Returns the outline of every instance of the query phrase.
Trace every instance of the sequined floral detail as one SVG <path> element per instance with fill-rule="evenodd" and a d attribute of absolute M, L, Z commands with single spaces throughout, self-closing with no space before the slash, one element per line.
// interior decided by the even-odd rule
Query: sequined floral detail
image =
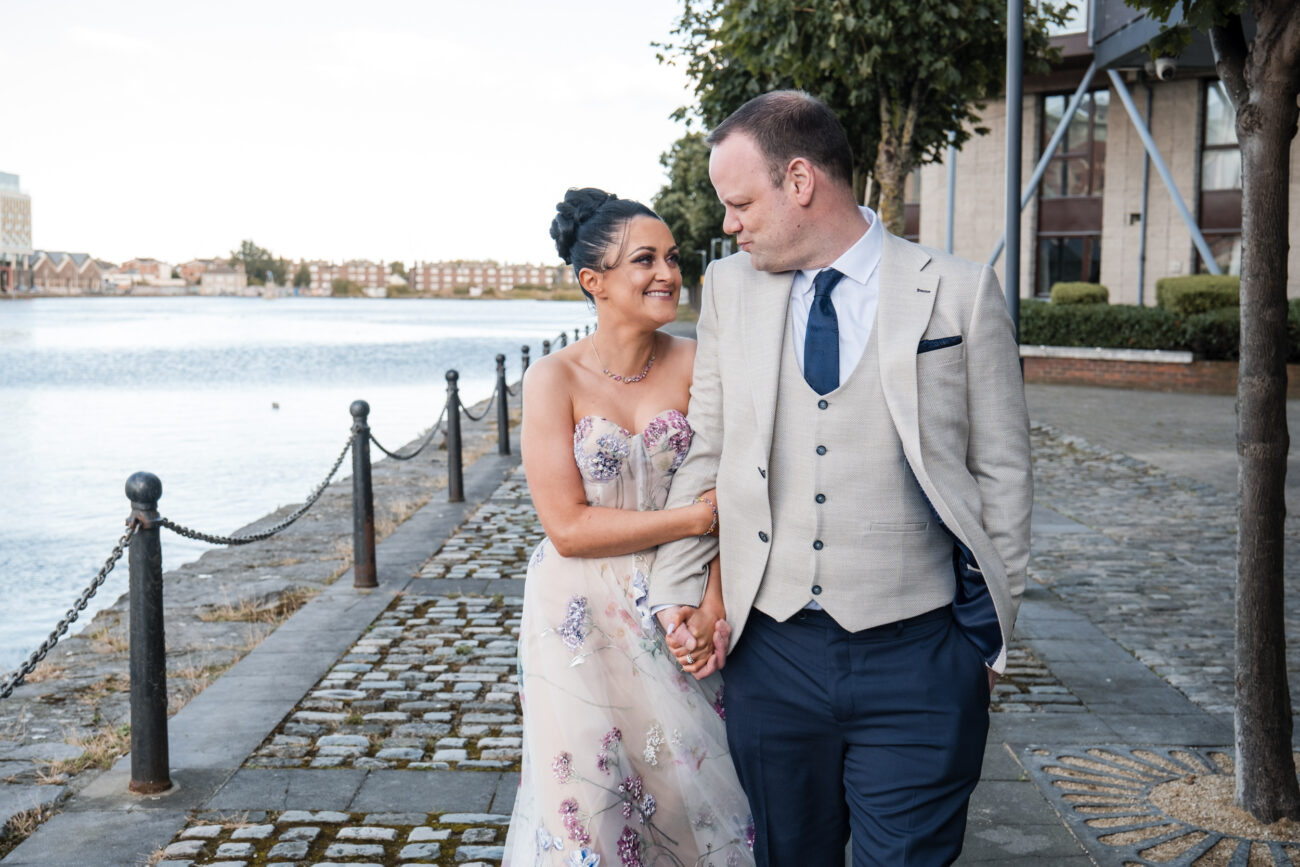
<path fill-rule="evenodd" d="M 643 867 L 642 854 L 642 842 L 639 834 L 630 827 L 625 826 L 624 830 L 618 841 L 618 851 L 622 867 Z"/>
<path fill-rule="evenodd" d="M 631 441 L 628 433 L 607 420 L 588 417 L 580 421 L 574 431 L 574 456 L 579 469 L 584 477 L 595 482 L 610 482 L 618 477 L 631 452 Z M 613 429 L 592 439 L 593 425 L 599 420 Z"/>
<path fill-rule="evenodd" d="M 624 818 L 631 818 L 633 811 L 639 808 L 638 801 L 643 797 L 643 779 L 639 776 L 628 776 L 618 787 L 618 792 L 623 797 L 622 812 Z"/>
<path fill-rule="evenodd" d="M 557 628 L 557 632 L 566 646 L 572 653 L 580 649 L 585 641 L 588 629 L 588 622 L 587 601 L 586 597 L 574 596 L 569 601 L 565 618 Z"/>
<path fill-rule="evenodd" d="M 532 568 L 539 565 L 543 562 L 545 554 L 544 549 L 546 545 L 546 540 L 536 546 L 529 560 L 528 567 Z"/>
<path fill-rule="evenodd" d="M 646 744 L 643 754 L 643 758 L 646 763 L 651 766 L 658 766 L 658 752 L 665 742 L 663 731 L 657 722 L 651 726 L 646 735 Z"/>
<path fill-rule="evenodd" d="M 670 474 L 675 472 L 687 455 L 692 441 L 692 432 L 683 414 L 676 410 L 669 410 L 650 421 L 643 433 L 643 442 L 647 453 L 653 456 L 662 451 L 671 456 L 663 471 Z"/>
<path fill-rule="evenodd" d="M 564 843 L 562 838 L 554 836 L 545 828 L 538 828 L 536 834 L 537 852 L 539 856 L 548 851 L 562 851 L 564 847 Z"/>
<path fill-rule="evenodd" d="M 655 626 L 651 608 L 648 603 L 649 589 L 649 579 L 643 568 L 643 559 L 638 555 L 630 586 L 633 598 L 633 602 L 640 619 L 640 624 L 643 634 L 649 634 L 655 632 Z"/>
<path fill-rule="evenodd" d="M 724 697 L 725 686 L 719 686 L 713 705 L 713 709 L 721 719 L 726 720 Z"/>
<path fill-rule="evenodd" d="M 600 855 L 587 848 L 583 848 L 570 854 L 566 862 L 566 867 L 599 867 L 601 859 Z"/>
<path fill-rule="evenodd" d="M 563 825 L 567 832 L 570 839 L 582 846 L 590 844 L 590 836 L 583 826 L 578 813 L 578 804 L 575 798 L 567 798 L 561 804 L 559 809 Z"/>
<path fill-rule="evenodd" d="M 561 752 L 555 758 L 552 764 L 552 768 L 556 778 L 561 783 L 568 783 L 572 778 L 574 773 L 572 766 L 572 755 L 568 752 Z"/>

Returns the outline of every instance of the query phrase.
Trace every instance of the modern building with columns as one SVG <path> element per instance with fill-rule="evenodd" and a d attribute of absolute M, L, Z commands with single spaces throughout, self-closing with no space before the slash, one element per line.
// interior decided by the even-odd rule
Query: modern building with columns
<path fill-rule="evenodd" d="M 32 246 L 31 207 L 30 197 L 20 189 L 19 175 L 0 172 L 0 295 L 12 294 L 19 285 L 28 286 L 32 284 L 29 262 L 35 251 Z"/>
<path fill-rule="evenodd" d="M 1206 271 L 1206 265 L 1123 100 L 1122 85 L 1145 126 L 1208 250 L 1223 273 L 1239 273 L 1241 249 L 1241 156 L 1236 142 L 1233 110 L 1217 79 L 1207 44 L 1202 36 L 1174 63 L 1152 69 L 1134 36 L 1156 28 L 1119 0 L 1088 0 L 1070 29 L 1053 37 L 1064 56 L 1052 73 L 1024 81 L 1021 186 L 1024 191 L 1075 93 L 1093 66 L 1093 73 L 1038 186 L 1021 215 L 1020 287 L 1023 297 L 1044 296 L 1054 282 L 1083 280 L 1107 285 L 1112 303 L 1154 304 L 1157 279 Z M 981 123 L 992 131 L 969 141 L 953 160 L 953 253 L 977 261 L 988 261 L 1004 231 L 1005 100 L 993 100 L 984 109 Z M 920 169 L 919 192 L 908 191 L 918 242 L 942 249 L 947 247 L 948 165 L 934 164 Z M 1300 238 L 1300 145 L 1292 142 L 1290 178 L 1291 236 Z M 1300 297 L 1300 244 L 1290 245 L 1288 295 Z M 1007 263 L 1001 256 L 996 267 L 1001 278 Z"/>

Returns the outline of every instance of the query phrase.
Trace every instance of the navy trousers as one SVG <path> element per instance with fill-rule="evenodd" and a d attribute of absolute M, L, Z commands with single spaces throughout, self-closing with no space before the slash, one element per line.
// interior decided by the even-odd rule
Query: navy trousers
<path fill-rule="evenodd" d="M 852 832 L 852 867 L 907 867 L 951 864 L 961 852 L 969 797 L 978 781 L 988 727 L 988 684 L 984 661 L 944 607 L 895 624 L 849 633 L 823 612 L 804 610 L 782 623 L 754 610 L 724 670 L 726 723 L 730 749 L 755 820 L 755 855 L 759 867 L 830 867 L 843 864 L 846 842 Z"/>

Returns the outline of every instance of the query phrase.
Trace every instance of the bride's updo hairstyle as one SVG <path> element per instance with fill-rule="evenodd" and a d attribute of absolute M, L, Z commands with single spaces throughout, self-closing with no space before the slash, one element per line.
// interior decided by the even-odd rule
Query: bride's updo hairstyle
<path fill-rule="evenodd" d="M 601 272 L 617 266 L 622 257 L 627 225 L 635 217 L 645 216 L 658 220 L 659 216 L 648 207 L 636 201 L 623 199 L 595 188 L 569 189 L 556 207 L 557 213 L 551 224 L 550 234 L 563 261 L 572 266 L 575 279 L 583 268 Z M 593 298 L 578 282 L 589 301 Z"/>

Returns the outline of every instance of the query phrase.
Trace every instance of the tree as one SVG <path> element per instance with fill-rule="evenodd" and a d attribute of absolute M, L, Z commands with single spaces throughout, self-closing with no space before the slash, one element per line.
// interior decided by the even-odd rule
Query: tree
<path fill-rule="evenodd" d="M 311 282 L 311 275 L 310 270 L 306 262 L 302 262 L 296 272 L 293 281 L 294 288 L 306 288 L 310 286 Z"/>
<path fill-rule="evenodd" d="M 1183 20 L 1151 43 L 1154 54 L 1177 53 L 1192 28 L 1208 33 L 1219 76 L 1236 110 L 1236 131 L 1242 159 L 1242 244 L 1237 436 L 1239 461 L 1235 658 L 1235 803 L 1265 824 L 1284 818 L 1300 819 L 1300 795 L 1291 746 L 1293 724 L 1285 655 L 1284 598 L 1284 490 L 1289 442 L 1286 413 L 1288 204 L 1290 148 L 1300 120 L 1300 5 L 1293 0 L 1126 0 L 1164 23 L 1180 7 Z M 1257 24 L 1254 38 L 1247 41 L 1241 15 L 1250 8 Z"/>
<path fill-rule="evenodd" d="M 660 162 L 667 171 L 668 183 L 654 196 L 653 207 L 670 228 L 679 247 L 683 285 L 690 287 L 698 287 L 703 271 L 699 250 L 709 251 L 712 238 L 722 234 L 724 210 L 713 189 L 708 174 L 709 148 L 702 133 L 692 132 L 677 140 L 668 152 L 661 155 Z"/>
<path fill-rule="evenodd" d="M 267 272 L 271 273 L 272 279 L 276 284 L 285 285 L 289 263 L 283 258 L 275 259 L 268 250 L 257 245 L 251 240 L 244 240 L 237 251 L 231 251 L 230 266 L 234 267 L 239 264 L 243 264 L 249 285 L 264 285 Z"/>
<path fill-rule="evenodd" d="M 940 160 L 951 139 L 959 148 L 973 133 L 984 134 L 977 113 L 981 101 L 1002 92 L 1005 63 L 1005 0 L 718 0 L 685 0 L 685 9 L 673 33 L 677 42 L 658 46 L 684 60 L 698 100 L 698 114 L 707 126 L 714 126 L 748 99 L 774 88 L 800 88 L 825 101 L 845 125 L 856 156 L 854 187 L 861 200 L 868 176 L 872 178 L 882 220 L 896 235 L 903 232 L 904 180 L 921 164 Z M 1064 7 L 1025 1 L 1025 72 L 1044 73 L 1058 53 L 1050 47 L 1047 24 L 1064 20 Z"/>
<path fill-rule="evenodd" d="M 399 261 L 393 261 L 389 263 L 390 273 L 399 275 L 405 279 L 407 276 L 407 269 L 403 262 Z"/>

